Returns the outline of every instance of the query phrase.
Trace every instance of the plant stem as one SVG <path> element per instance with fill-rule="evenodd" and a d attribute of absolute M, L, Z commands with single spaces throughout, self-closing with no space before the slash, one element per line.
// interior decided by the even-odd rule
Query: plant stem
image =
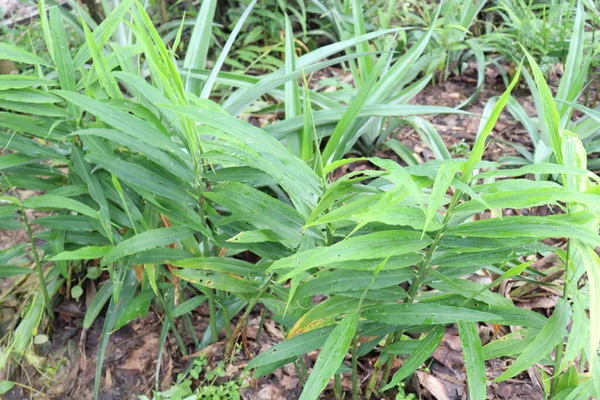
<path fill-rule="evenodd" d="M 453 210 L 456 206 L 462 195 L 461 191 L 457 190 L 454 194 L 449 205 L 441 227 L 436 234 L 431 245 L 430 245 L 424 258 L 419 265 L 416 276 L 409 288 L 408 292 L 408 296 L 404 303 L 412 303 L 419 289 L 426 277 L 430 262 L 442 236 L 448 225 Z M 365 399 L 369 400 L 376 385 L 379 373 L 382 367 L 383 360 L 380 356 L 376 363 L 365 394 Z M 393 359 L 386 360 L 386 368 L 382 377 L 387 380 Z M 384 347 L 391 345 L 396 338 L 395 334 L 389 334 Z M 404 332 L 399 332 L 399 338 Z"/>
<path fill-rule="evenodd" d="M 35 238 L 31 229 L 30 222 L 26 214 L 26 210 L 21 206 L 21 211 L 23 218 L 24 223 L 28 237 L 30 242 L 31 250 L 33 254 L 34 261 L 40 284 L 45 303 L 45 306 L 50 319 L 53 320 L 54 318 L 53 312 L 51 304 L 51 300 L 48 293 L 43 270 L 39 257 L 37 246 L 35 242 Z"/>
<path fill-rule="evenodd" d="M 358 334 L 355 334 L 352 345 L 352 386 L 353 400 L 358 400 L 359 398 L 358 372 Z"/>
<path fill-rule="evenodd" d="M 264 307 L 261 311 L 261 318 L 257 330 L 255 342 L 258 344 L 260 344 L 260 338 L 265 320 L 266 316 L 266 310 Z"/>
<path fill-rule="evenodd" d="M 559 344 L 556 346 L 555 353 L 555 358 L 553 366 L 553 373 L 551 378 L 551 382 L 550 397 L 553 398 L 557 393 L 558 389 L 559 377 L 564 349 L 564 340 L 561 340 Z M 563 299 L 567 299 L 568 295 L 568 290 L 570 283 L 569 274 L 570 276 L 571 252 L 572 250 L 570 238 L 567 243 L 567 248 L 566 263 L 564 279 Z"/>
<path fill-rule="evenodd" d="M 254 308 L 260 299 L 268 289 L 270 287 L 271 277 L 270 275 L 266 281 L 257 294 L 249 303 L 244 314 L 240 317 L 232 334 L 228 339 L 225 348 L 225 356 L 228 357 L 232 350 L 238 337 L 246 323 L 250 313 Z"/>
<path fill-rule="evenodd" d="M 342 400 L 343 398 L 342 385 L 341 374 L 336 373 L 334 376 L 334 393 L 336 400 Z"/>
<path fill-rule="evenodd" d="M 211 343 L 215 343 L 218 339 L 218 331 L 216 321 L 216 312 L 214 296 L 215 296 L 213 289 L 208 289 L 207 292 L 209 303 L 209 321 L 211 333 Z"/>

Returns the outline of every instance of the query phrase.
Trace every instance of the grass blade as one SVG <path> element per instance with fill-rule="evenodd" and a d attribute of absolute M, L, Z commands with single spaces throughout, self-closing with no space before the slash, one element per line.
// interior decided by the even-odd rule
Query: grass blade
<path fill-rule="evenodd" d="M 486 373 L 481 342 L 478 332 L 476 323 L 459 321 L 458 324 L 460 338 L 463 350 L 467 375 L 467 379 L 469 390 L 469 397 L 472 399 L 486 399 Z"/>
<path fill-rule="evenodd" d="M 316 400 L 319 396 L 341 364 L 349 348 L 358 326 L 358 312 L 351 312 L 345 316 L 333 330 L 326 341 L 320 354 L 300 396 L 300 400 Z"/>
<path fill-rule="evenodd" d="M 529 346 L 523 352 L 507 370 L 493 381 L 500 382 L 511 378 L 517 375 L 545 357 L 559 342 L 563 340 L 566 334 L 566 329 L 570 319 L 571 310 L 567 300 L 561 299 L 558 303 L 551 318 Z"/>

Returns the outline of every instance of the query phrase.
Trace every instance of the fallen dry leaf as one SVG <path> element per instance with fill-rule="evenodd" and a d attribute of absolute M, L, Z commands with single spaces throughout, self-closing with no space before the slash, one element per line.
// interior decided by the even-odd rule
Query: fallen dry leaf
<path fill-rule="evenodd" d="M 437 400 L 450 400 L 445 386 L 442 381 L 438 378 L 430 374 L 423 371 L 417 371 L 416 373 L 420 384 L 424 388 Z"/>

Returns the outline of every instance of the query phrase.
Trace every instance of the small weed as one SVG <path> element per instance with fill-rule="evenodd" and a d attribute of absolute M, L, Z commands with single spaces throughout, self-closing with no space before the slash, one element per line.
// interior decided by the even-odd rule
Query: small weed
<path fill-rule="evenodd" d="M 239 391 L 245 386 L 246 373 L 242 373 L 237 379 L 231 380 L 221 383 L 217 383 L 218 379 L 226 377 L 226 369 L 224 361 L 219 361 L 216 366 L 212 367 L 208 366 L 208 361 L 204 355 L 195 359 L 190 370 L 186 372 L 178 375 L 176 384 L 166 391 L 162 392 L 155 392 L 152 400 L 237 400 L 241 398 Z M 147 396 L 139 396 L 140 400 L 150 400 Z M 196 389 L 192 389 L 195 385 Z"/>
<path fill-rule="evenodd" d="M 450 146 L 449 149 L 451 155 L 455 157 L 467 156 L 470 152 L 470 146 L 463 140 L 465 139 L 461 139 L 460 142 L 455 143 Z"/>
<path fill-rule="evenodd" d="M 398 392 L 395 397 L 395 400 L 415 400 L 417 399 L 416 395 L 411 393 L 407 395 L 405 391 L 405 384 L 403 381 L 402 383 L 398 384 L 397 388 Z"/>

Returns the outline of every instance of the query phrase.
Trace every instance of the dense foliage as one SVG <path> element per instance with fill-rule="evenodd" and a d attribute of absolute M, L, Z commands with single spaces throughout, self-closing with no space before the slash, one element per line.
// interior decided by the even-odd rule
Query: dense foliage
<path fill-rule="evenodd" d="M 317 399 L 350 352 L 354 399 L 396 388 L 426 362 L 441 341 L 446 325 L 457 324 L 464 352 L 470 399 L 486 398 L 486 360 L 511 356 L 515 361 L 496 381 L 511 379 L 538 363 L 553 365 L 546 394 L 554 399 L 581 399 L 600 394 L 600 278 L 599 237 L 600 179 L 595 173 L 600 134 L 600 111 L 580 100 L 590 84 L 588 72 L 596 66 L 595 5 L 584 0 L 568 7 L 511 1 L 448 2 L 442 5 L 397 2 L 313 1 L 306 7 L 284 2 L 230 2 L 233 12 L 226 14 L 216 0 L 204 0 L 194 20 L 183 19 L 157 30 L 143 5 L 136 0 L 123 0 L 99 23 L 40 1 L 40 27 L 48 54 L 36 54 L 36 48 L 0 43 L 0 58 L 15 62 L 24 73 L 0 76 L 0 136 L 1 228 L 26 228 L 35 270 L 25 266 L 25 244 L 0 253 L 0 277 L 28 275 L 42 289 L 31 293 L 0 358 L 7 379 L 28 351 L 35 329 L 44 318 L 53 318 L 52 300 L 61 296 L 80 298 L 85 279 L 103 281 L 87 310 L 83 326 L 88 329 L 100 314 L 106 313 L 96 372 L 96 392 L 100 389 L 103 353 L 110 334 L 155 307 L 164 317 L 161 350 L 168 335 L 174 335 L 183 354 L 215 342 L 226 328 L 226 354 L 230 354 L 252 311 L 261 306 L 285 329 L 288 339 L 255 357 L 248 366 L 258 378 L 292 362 L 306 373 L 301 399 Z M 506 92 L 487 101 L 474 145 L 466 158 L 452 158 L 434 127 L 422 115 L 465 112 L 457 109 L 410 102 L 434 79 L 445 79 L 473 58 L 478 66 L 477 88 L 484 87 L 486 65 L 497 66 L 505 76 Z M 494 290 L 507 279 L 536 284 L 535 257 L 556 253 L 564 268 L 563 294 L 550 318 L 520 307 Z M 536 150 L 519 149 L 522 156 L 491 162 L 483 158 L 489 136 L 505 107 L 525 126 Z M 437 158 L 421 164 L 401 142 L 393 144 L 405 165 L 372 155 L 399 125 L 412 125 Z M 334 65 L 349 68 L 353 81 L 327 93 L 310 84 L 311 74 Z M 483 346 L 477 331 L 481 322 L 523 328 Z M 532 92 L 538 116 L 529 117 L 510 93 L 521 82 Z M 200 339 L 192 328 L 189 313 L 207 302 L 211 323 Z M 360 387 L 356 360 L 372 352 L 380 354 L 370 380 Z M 564 62 L 564 72 L 555 94 L 546 83 L 545 71 L 556 62 Z M 284 113 L 265 127 L 250 123 L 256 114 Z M 476 283 L 467 277 L 484 269 L 495 279 L 489 284 Z M 64 23 L 81 35 L 82 45 L 71 49 Z M 370 167 L 338 176 L 333 171 L 359 161 Z M 301 355 L 322 348 L 309 374 Z M 553 216 L 537 216 L 532 212 L 543 205 L 551 208 Z M 392 374 L 393 359 L 408 354 L 401 368 Z M 214 18 L 227 14 L 227 24 L 213 26 Z M 48 212 L 31 221 L 27 210 Z M 18 194 L 25 189 L 36 194 L 23 200 Z M 315 295 L 325 296 L 317 305 L 312 301 Z M 519 215 L 506 215 L 505 210 L 519 210 Z M 194 342 L 183 341 L 184 329 Z M 323 19 L 309 18 L 323 10 Z"/>

